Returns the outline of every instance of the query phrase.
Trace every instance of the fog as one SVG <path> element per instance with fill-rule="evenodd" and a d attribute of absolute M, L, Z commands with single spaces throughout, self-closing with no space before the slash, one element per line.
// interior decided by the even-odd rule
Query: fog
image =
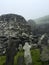
<path fill-rule="evenodd" d="M 24 18 L 28 20 L 29 19 L 34 19 L 44 16 L 49 15 L 49 0 L 0 0 L 0 15 L 10 13 L 18 14 L 23 16 Z"/>

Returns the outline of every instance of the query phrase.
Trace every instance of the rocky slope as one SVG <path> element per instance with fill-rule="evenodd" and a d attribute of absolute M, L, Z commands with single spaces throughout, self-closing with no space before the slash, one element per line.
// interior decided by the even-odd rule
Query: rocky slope
<path fill-rule="evenodd" d="M 19 33 L 26 32 L 27 34 L 27 31 L 31 31 L 29 29 L 30 26 L 29 26 L 24 18 L 25 17 L 19 16 L 21 15 L 11 14 L 4 14 L 6 15 L 1 15 L 0 18 L 0 36 L 4 35 L 5 36 L 15 36 L 19 34 Z M 28 32 L 28 34 L 29 34 L 29 33 Z"/>
<path fill-rule="evenodd" d="M 6 48 L 9 46 L 7 45 L 11 43 L 7 42 L 7 40 L 9 40 L 9 35 L 10 36 L 13 38 L 14 37 L 20 37 L 24 35 L 28 36 L 29 35 L 31 34 L 31 28 L 28 24 L 26 20 L 24 19 L 25 18 L 19 15 L 13 14 L 4 14 L 6 15 L 1 15 L 0 18 L 0 55 L 4 54 L 6 52 Z M 17 42 L 16 41 L 16 43 L 17 43 Z M 24 44 L 24 43 L 23 42 L 23 44 Z M 17 44 L 17 46 L 18 46 L 18 45 Z M 8 39 L 7 39 L 7 38 L 8 38 Z"/>

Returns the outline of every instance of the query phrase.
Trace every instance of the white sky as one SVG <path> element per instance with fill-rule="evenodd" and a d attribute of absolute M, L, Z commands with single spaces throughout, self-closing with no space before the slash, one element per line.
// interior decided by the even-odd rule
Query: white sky
<path fill-rule="evenodd" d="M 41 17 L 47 15 L 49 15 L 49 0 L 0 0 L 0 15 L 10 13 L 22 15 L 24 18 L 28 20 L 29 19 L 33 19 Z"/>

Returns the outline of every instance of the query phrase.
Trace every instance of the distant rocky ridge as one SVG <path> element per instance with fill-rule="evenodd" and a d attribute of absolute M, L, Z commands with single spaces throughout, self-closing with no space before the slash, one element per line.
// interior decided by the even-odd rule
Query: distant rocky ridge
<path fill-rule="evenodd" d="M 42 17 L 41 17 L 34 20 L 30 19 L 28 22 L 30 25 L 32 29 L 33 34 L 39 35 L 42 34 L 47 33 L 49 36 L 49 15 L 46 16 Z"/>
<path fill-rule="evenodd" d="M 49 15 L 45 16 L 38 18 L 34 20 L 37 24 L 42 24 L 49 23 Z"/>
<path fill-rule="evenodd" d="M 35 21 L 37 25 L 35 30 L 34 31 L 35 34 L 42 34 L 47 33 L 49 36 L 49 15 L 46 16 L 42 17 L 41 17 L 37 19 L 33 20 Z"/>

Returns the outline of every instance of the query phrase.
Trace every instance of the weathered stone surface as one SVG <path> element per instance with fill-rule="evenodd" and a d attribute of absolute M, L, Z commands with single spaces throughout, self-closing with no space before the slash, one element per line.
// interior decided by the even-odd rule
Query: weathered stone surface
<path fill-rule="evenodd" d="M 26 20 L 24 19 L 25 18 L 19 15 L 13 14 L 4 14 L 6 15 L 1 15 L 0 18 L 0 36 L 4 36 L 8 38 L 9 40 L 9 36 L 14 37 L 19 37 L 20 41 L 21 40 L 22 43 L 22 39 L 20 39 L 20 36 L 22 38 L 22 36 L 23 38 L 22 33 L 26 33 L 28 36 L 30 33 L 31 29 L 29 25 L 28 25 Z M 4 38 L 0 39 L 3 40 L 3 39 Z M 6 43 L 8 42 L 6 41 L 5 41 Z M 2 45 L 2 43 L 0 43 L 1 45 Z M 4 41 L 3 44 L 4 45 Z M 3 46 L 2 46 L 2 47 L 3 47 Z"/>
<path fill-rule="evenodd" d="M 18 50 L 21 51 L 23 49 L 22 44 L 19 44 Z"/>
<path fill-rule="evenodd" d="M 0 55 L 2 55 L 6 53 L 6 49 L 8 46 L 7 40 L 9 39 L 4 36 L 0 36 Z"/>
<path fill-rule="evenodd" d="M 44 61 L 49 61 L 49 43 L 46 41 L 48 41 L 48 37 L 47 34 L 43 34 L 45 35 L 42 35 L 38 43 L 38 44 L 40 47 L 40 57 L 41 61 L 46 62 Z"/>
<path fill-rule="evenodd" d="M 2 35 L 6 36 L 10 36 L 14 37 L 18 35 L 18 34 L 22 34 L 22 32 L 24 32 L 29 34 L 30 33 L 31 29 L 29 29 L 30 27 L 27 23 L 25 19 L 23 19 L 25 18 L 19 15 L 13 14 L 7 14 L 5 15 L 0 16 L 0 37 Z M 29 33 L 28 33 L 28 32 L 29 32 Z"/>
<path fill-rule="evenodd" d="M 48 61 L 49 59 L 49 51 L 48 47 L 44 45 L 43 47 L 42 45 L 42 50 L 40 55 L 40 59 L 43 61 Z"/>
<path fill-rule="evenodd" d="M 32 60 L 31 56 L 30 51 L 31 46 L 27 43 L 29 42 L 25 42 L 25 44 L 23 48 L 24 50 L 24 56 L 26 65 L 32 64 Z"/>
<path fill-rule="evenodd" d="M 6 51 L 7 51 L 6 54 L 6 61 L 5 65 L 14 65 L 14 57 L 16 53 L 17 55 L 18 50 L 16 50 L 18 44 L 17 39 L 17 38 L 12 37 L 14 38 L 10 37 L 9 40 L 8 44 L 9 43 L 8 47 Z"/>

